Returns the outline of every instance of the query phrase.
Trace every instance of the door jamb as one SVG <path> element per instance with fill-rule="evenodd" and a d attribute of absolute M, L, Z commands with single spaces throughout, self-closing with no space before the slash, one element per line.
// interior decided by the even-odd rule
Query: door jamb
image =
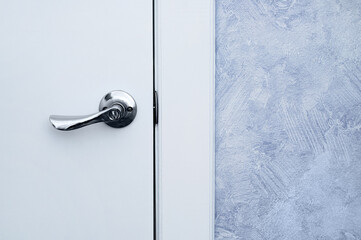
<path fill-rule="evenodd" d="M 159 124 L 155 127 L 156 137 L 156 205 L 156 224 L 157 240 L 175 240 L 179 239 L 196 240 L 214 240 L 214 212 L 215 199 L 214 192 L 215 176 L 214 172 L 215 146 L 215 116 L 214 95 L 215 83 L 214 77 L 215 27 L 214 0 L 155 0 L 155 20 L 155 89 L 158 93 L 159 101 Z"/>

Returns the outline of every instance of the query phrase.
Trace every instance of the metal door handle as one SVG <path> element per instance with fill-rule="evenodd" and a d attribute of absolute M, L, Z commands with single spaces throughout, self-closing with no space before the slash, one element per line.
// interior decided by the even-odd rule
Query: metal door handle
<path fill-rule="evenodd" d="M 127 93 L 123 91 L 113 91 L 105 95 L 102 99 L 99 105 L 99 112 L 90 115 L 80 116 L 65 116 L 51 115 L 49 119 L 52 125 L 58 130 L 67 131 L 76 129 L 96 123 L 103 122 L 112 127 L 116 128 L 120 128 L 124 127 L 128 125 L 133 121 L 135 117 L 137 112 L 137 108 L 136 103 L 132 96 Z"/>

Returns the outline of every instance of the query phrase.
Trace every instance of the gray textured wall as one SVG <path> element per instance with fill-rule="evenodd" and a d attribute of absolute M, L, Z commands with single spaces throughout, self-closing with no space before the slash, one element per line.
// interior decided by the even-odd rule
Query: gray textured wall
<path fill-rule="evenodd" d="M 361 0 L 267 0 L 216 0 L 216 222 L 216 240 L 241 239 L 361 239 Z"/>

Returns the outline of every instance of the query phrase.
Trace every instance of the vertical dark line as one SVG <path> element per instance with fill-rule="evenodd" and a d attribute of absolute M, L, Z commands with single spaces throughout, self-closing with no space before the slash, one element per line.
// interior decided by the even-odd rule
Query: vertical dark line
<path fill-rule="evenodd" d="M 153 239 L 156 240 L 157 238 L 157 208 L 156 210 L 157 204 L 157 189 L 156 182 L 157 184 L 156 177 L 156 146 L 155 127 L 156 123 L 155 120 L 155 116 L 156 112 L 154 110 L 153 112 L 154 115 L 153 120 Z M 156 102 L 155 95 L 155 73 L 156 69 L 155 64 L 155 33 L 155 0 L 152 0 L 152 39 L 153 57 L 152 62 L 153 60 L 153 110 Z"/>

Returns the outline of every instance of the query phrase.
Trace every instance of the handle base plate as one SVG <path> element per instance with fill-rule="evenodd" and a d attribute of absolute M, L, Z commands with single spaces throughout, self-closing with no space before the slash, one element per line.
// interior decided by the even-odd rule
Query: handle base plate
<path fill-rule="evenodd" d="M 99 111 L 102 111 L 115 105 L 118 105 L 122 107 L 124 111 L 122 116 L 119 120 L 108 122 L 106 122 L 106 124 L 112 127 L 116 128 L 120 128 L 124 127 L 128 125 L 133 121 L 136 116 L 137 112 L 137 106 L 135 101 L 131 95 L 126 92 L 119 90 L 115 90 L 117 91 L 112 91 L 106 94 L 102 99 L 99 105 Z"/>

